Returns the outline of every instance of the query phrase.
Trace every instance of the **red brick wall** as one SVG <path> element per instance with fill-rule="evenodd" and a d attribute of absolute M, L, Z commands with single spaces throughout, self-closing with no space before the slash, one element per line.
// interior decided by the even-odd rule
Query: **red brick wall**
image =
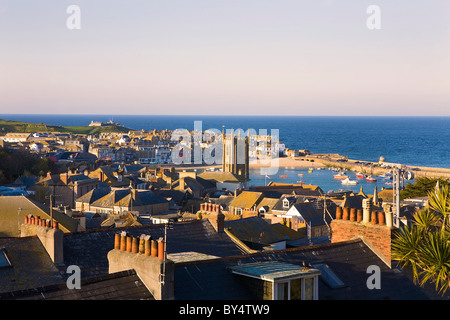
<path fill-rule="evenodd" d="M 391 259 L 391 247 L 392 229 L 385 225 L 365 224 L 361 222 L 355 222 L 347 220 L 333 220 L 331 224 L 332 236 L 331 243 L 352 240 L 358 238 L 363 239 L 366 244 L 381 258 L 390 265 Z"/>

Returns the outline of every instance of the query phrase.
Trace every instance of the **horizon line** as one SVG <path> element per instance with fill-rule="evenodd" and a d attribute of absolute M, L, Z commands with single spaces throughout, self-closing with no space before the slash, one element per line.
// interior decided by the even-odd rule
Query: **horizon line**
<path fill-rule="evenodd" d="M 130 114 L 115 114 L 97 113 L 99 114 L 89 113 L 47 113 L 0 113 L 0 116 L 15 115 L 19 116 L 22 115 L 28 115 L 30 116 L 37 115 L 41 116 L 45 115 L 66 116 L 181 116 L 204 117 L 234 116 L 243 116 L 248 117 L 252 116 L 263 117 L 342 117 L 405 117 L 414 118 L 421 117 L 425 118 L 438 117 L 450 117 L 450 115 L 311 115 L 289 114 L 280 115 L 256 114 L 213 114 L 215 115 L 208 114 L 204 115 L 200 114 Z"/>

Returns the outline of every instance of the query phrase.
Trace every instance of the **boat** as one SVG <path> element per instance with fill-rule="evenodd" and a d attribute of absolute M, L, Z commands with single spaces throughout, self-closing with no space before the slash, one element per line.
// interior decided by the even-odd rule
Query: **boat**
<path fill-rule="evenodd" d="M 298 174 L 299 177 L 302 177 L 304 175 L 302 174 Z"/>
<path fill-rule="evenodd" d="M 391 182 L 387 182 L 384 184 L 389 185 L 393 185 L 393 183 Z"/>
<path fill-rule="evenodd" d="M 342 180 L 348 178 L 348 176 L 341 172 L 337 173 L 339 174 L 334 175 L 334 179 L 338 179 Z"/>
<path fill-rule="evenodd" d="M 357 178 L 365 178 L 365 176 L 362 172 L 358 172 L 356 175 Z"/>
<path fill-rule="evenodd" d="M 281 175 L 278 177 L 283 178 L 287 178 L 287 175 Z"/>
<path fill-rule="evenodd" d="M 308 172 L 311 173 L 315 170 L 313 168 L 309 168 Z"/>
<path fill-rule="evenodd" d="M 355 180 L 350 180 L 348 177 L 340 182 L 343 184 L 350 185 L 355 185 L 359 183 Z"/>
<path fill-rule="evenodd" d="M 378 180 L 372 176 L 367 176 L 366 179 L 366 181 L 371 182 L 375 182 Z"/>
<path fill-rule="evenodd" d="M 297 183 L 301 184 L 305 183 L 305 181 L 297 181 Z"/>

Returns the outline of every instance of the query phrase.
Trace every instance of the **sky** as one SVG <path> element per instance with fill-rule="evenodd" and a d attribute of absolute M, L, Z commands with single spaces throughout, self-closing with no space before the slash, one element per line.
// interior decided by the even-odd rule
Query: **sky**
<path fill-rule="evenodd" d="M 49 114 L 127 114 L 256 115 L 399 116 L 450 116 L 450 2 L 446 0 L 371 0 L 133 0 L 122 1 L 112 0 L 0 0 L 0 113 Z M 79 8 L 79 15 L 67 10 L 72 4 Z M 367 9 L 374 5 L 379 9 L 378 14 Z"/>

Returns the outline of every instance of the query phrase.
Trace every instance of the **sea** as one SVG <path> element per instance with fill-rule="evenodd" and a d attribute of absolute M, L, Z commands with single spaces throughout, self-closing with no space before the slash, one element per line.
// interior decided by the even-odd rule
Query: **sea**
<path fill-rule="evenodd" d="M 339 116 L 241 116 L 233 115 L 215 116 L 193 115 L 112 115 L 12 114 L 1 114 L 0 119 L 68 126 L 86 126 L 92 121 L 113 121 L 131 129 L 140 130 L 186 129 L 191 130 L 195 128 L 223 130 L 230 129 L 254 130 L 255 133 L 278 135 L 280 141 L 289 149 L 307 149 L 314 153 L 335 153 L 364 161 L 378 161 L 381 156 L 388 162 L 419 166 L 450 168 L 450 117 L 429 117 Z M 384 178 L 374 182 L 359 181 L 355 186 L 343 185 L 332 177 L 335 172 L 328 170 L 315 170 L 311 173 L 306 169 L 280 168 L 278 174 L 269 177 L 274 181 L 295 183 L 300 180 L 306 183 L 319 185 L 325 192 L 339 189 L 359 191 L 362 185 L 366 193 L 371 193 L 376 185 L 380 189 L 387 186 Z M 253 185 L 261 185 L 268 182 L 267 178 L 260 174 L 260 170 L 255 169 L 250 172 Z M 354 173 L 349 173 L 351 180 L 355 179 Z M 286 174 L 288 178 L 279 178 Z"/>

